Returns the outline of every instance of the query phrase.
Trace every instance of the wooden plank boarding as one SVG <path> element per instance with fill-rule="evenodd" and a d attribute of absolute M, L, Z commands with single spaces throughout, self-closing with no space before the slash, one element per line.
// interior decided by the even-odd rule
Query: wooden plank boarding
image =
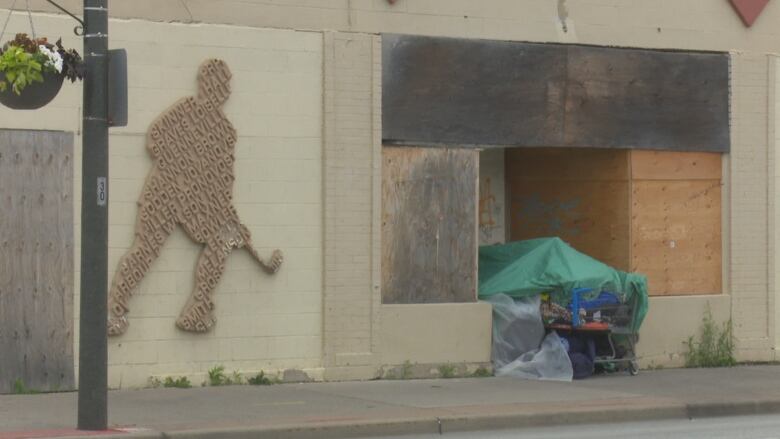
<path fill-rule="evenodd" d="M 411 303 L 476 302 L 477 268 L 477 207 L 478 151 L 472 150 L 385 147 L 383 151 L 382 214 L 382 302 L 390 304 Z"/>
<path fill-rule="evenodd" d="M 0 394 L 13 391 L 15 381 L 20 379 L 26 388 L 42 391 L 74 389 L 73 326 L 74 243 L 73 232 L 73 133 L 42 131 L 0 130 L 0 207 L 3 215 L 0 224 Z"/>

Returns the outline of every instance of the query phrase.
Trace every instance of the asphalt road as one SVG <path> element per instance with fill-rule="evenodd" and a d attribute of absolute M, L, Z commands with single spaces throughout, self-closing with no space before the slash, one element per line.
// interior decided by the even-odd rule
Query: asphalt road
<path fill-rule="evenodd" d="M 581 425 L 568 427 L 554 427 L 512 430 L 470 432 L 466 433 L 449 433 L 429 435 L 397 436 L 387 437 L 383 439 L 477 439 L 538 439 L 609 439 L 613 438 L 652 439 L 762 439 L 780 439 L 780 415 L 766 415 L 764 416 L 748 416 L 698 419 L 606 424 Z"/>

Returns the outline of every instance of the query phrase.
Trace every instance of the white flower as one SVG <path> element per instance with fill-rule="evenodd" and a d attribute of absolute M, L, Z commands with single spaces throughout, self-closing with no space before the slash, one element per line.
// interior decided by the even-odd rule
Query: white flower
<path fill-rule="evenodd" d="M 48 59 L 44 65 L 55 69 L 58 73 L 62 73 L 63 63 L 63 59 L 59 52 L 51 50 L 43 45 L 39 45 L 39 52 L 43 53 Z"/>

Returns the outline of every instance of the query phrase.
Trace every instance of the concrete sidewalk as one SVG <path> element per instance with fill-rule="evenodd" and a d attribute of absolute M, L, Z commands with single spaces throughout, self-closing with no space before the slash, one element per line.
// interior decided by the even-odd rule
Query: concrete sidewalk
<path fill-rule="evenodd" d="M 780 412 L 780 365 L 712 369 L 680 369 L 643 371 L 635 378 L 624 374 L 604 375 L 570 383 L 528 381 L 505 378 L 318 383 L 181 389 L 158 389 L 115 391 L 109 394 L 109 416 L 111 427 L 118 430 L 101 434 L 127 437 L 336 438 L 391 434 L 445 432 L 595 422 L 610 422 Z M 0 396 L 0 439 L 42 437 L 86 436 L 85 432 L 75 431 L 76 393 Z"/>

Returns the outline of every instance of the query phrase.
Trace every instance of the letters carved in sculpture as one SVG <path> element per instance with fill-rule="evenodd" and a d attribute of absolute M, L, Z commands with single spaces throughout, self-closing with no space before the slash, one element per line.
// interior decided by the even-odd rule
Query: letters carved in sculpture
<path fill-rule="evenodd" d="M 275 250 L 268 261 L 264 261 L 252 246 L 249 230 L 240 222 L 232 200 L 234 176 L 234 148 L 237 138 L 236 131 L 221 109 L 230 94 L 230 71 L 222 60 L 207 60 L 200 67 L 198 74 L 198 96 L 181 99 L 152 123 L 147 136 L 147 148 L 154 159 L 154 166 L 148 176 L 140 199 L 134 241 L 131 247 L 121 259 L 110 290 L 108 328 L 109 335 L 118 335 L 125 332 L 129 324 L 127 317 L 129 300 L 160 251 L 166 239 L 178 223 L 191 238 L 204 246 L 197 263 L 194 290 L 176 322 L 179 329 L 196 332 L 206 332 L 215 324 L 213 293 L 224 271 L 227 257 L 234 248 L 246 248 L 268 273 L 276 273 L 284 260 L 279 250 Z"/>

